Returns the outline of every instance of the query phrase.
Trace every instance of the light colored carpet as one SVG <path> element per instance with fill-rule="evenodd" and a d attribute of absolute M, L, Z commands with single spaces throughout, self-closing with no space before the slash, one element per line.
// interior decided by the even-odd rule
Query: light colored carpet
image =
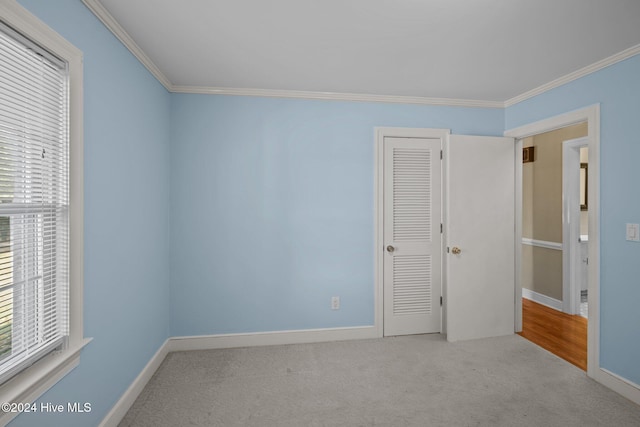
<path fill-rule="evenodd" d="M 640 407 L 586 377 L 584 372 L 517 335 L 449 344 L 439 334 L 368 340 L 170 353 L 123 420 L 121 426 L 386 426 L 640 426 Z"/>

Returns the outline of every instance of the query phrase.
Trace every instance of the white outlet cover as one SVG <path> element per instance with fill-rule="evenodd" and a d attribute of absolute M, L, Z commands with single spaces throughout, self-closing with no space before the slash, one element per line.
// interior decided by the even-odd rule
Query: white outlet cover
<path fill-rule="evenodd" d="M 640 242 L 640 226 L 639 224 L 627 223 L 626 226 L 626 240 L 629 241 L 635 241 Z"/>

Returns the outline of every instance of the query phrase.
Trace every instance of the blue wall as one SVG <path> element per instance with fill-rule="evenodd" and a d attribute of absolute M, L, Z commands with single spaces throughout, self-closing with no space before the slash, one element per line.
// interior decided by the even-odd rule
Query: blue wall
<path fill-rule="evenodd" d="M 108 30 L 95 17 L 79 0 L 20 0 L 21 4 L 84 52 L 85 245 L 84 323 L 86 336 L 95 338 L 82 353 L 80 365 L 42 397 L 39 401 L 65 404 L 69 401 L 92 402 L 92 412 L 84 415 L 40 415 L 24 414 L 15 419 L 11 426 L 89 426 L 98 424 L 169 335 L 168 237 L 169 129 L 170 95 Z"/>
<path fill-rule="evenodd" d="M 175 94 L 172 98 L 171 146 L 171 284 L 172 316 L 171 331 L 173 336 L 374 325 L 373 208 L 374 126 L 451 128 L 453 132 L 486 135 L 502 135 L 504 121 L 503 110 L 327 101 Z M 335 312 L 330 309 L 330 296 L 341 296 L 341 309 Z"/>
<path fill-rule="evenodd" d="M 449 128 L 456 134 L 499 135 L 507 129 L 600 102 L 602 107 L 601 203 L 602 279 L 601 366 L 640 384 L 640 342 L 637 331 L 640 314 L 634 307 L 639 298 L 640 245 L 624 241 L 624 223 L 640 221 L 640 204 L 634 184 L 640 181 L 640 171 L 633 162 L 640 158 L 640 143 L 635 124 L 640 113 L 640 57 L 636 57 L 506 109 L 490 109 L 177 94 L 170 95 L 78 0 L 19 0 L 25 6 L 85 53 L 85 335 L 95 339 L 83 352 L 80 366 L 40 398 L 46 402 L 89 401 L 94 411 L 84 415 L 21 415 L 11 426 L 59 425 L 76 426 L 97 425 L 168 336 L 373 325 L 373 130 L 375 126 Z M 330 311 L 330 296 L 341 296 L 341 311 Z"/>
<path fill-rule="evenodd" d="M 601 262 L 601 344 L 600 363 L 603 367 L 640 385 L 640 311 L 636 308 L 640 297 L 640 243 L 625 241 L 625 223 L 640 223 L 640 193 L 638 189 L 640 182 L 640 134 L 637 129 L 640 118 L 640 56 L 636 56 L 506 109 L 505 120 L 508 129 L 573 110 L 600 103 L 601 109 L 601 208 L 600 216 Z"/>

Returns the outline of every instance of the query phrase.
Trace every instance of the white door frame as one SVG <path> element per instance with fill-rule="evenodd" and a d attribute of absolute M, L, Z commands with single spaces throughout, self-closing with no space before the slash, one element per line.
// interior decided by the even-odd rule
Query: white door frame
<path fill-rule="evenodd" d="M 563 288 L 562 307 L 564 312 L 573 315 L 580 313 L 580 304 L 578 274 L 581 266 L 580 245 L 580 192 L 580 148 L 588 146 L 588 138 L 583 137 L 564 141 L 562 146 L 563 158 L 562 166 L 563 188 L 562 196 L 563 202 Z"/>
<path fill-rule="evenodd" d="M 383 258 L 384 252 L 383 229 L 383 215 L 384 163 L 384 137 L 425 138 L 441 138 L 441 147 L 450 131 L 449 129 L 410 128 L 377 127 L 374 129 L 375 137 L 374 164 L 374 285 L 374 312 L 375 332 L 377 337 L 383 337 L 384 330 L 383 315 L 384 290 L 383 285 Z M 444 305 L 440 316 L 444 319 Z M 441 333 L 442 331 L 443 323 L 441 319 Z M 444 238 L 441 242 L 444 246 Z M 444 164 L 442 174 L 444 175 Z M 442 219 L 442 211 L 440 214 Z M 444 247 L 440 250 L 444 251 Z"/>
<path fill-rule="evenodd" d="M 516 208 L 516 224 L 515 243 L 517 248 L 522 239 L 522 139 L 531 136 L 587 121 L 589 156 L 588 197 L 590 207 L 589 222 L 589 255 L 588 278 L 589 311 L 588 320 L 588 351 L 587 374 L 601 381 L 599 357 L 599 344 L 600 322 L 599 299 L 600 277 L 600 230 L 599 226 L 600 182 L 600 108 L 599 103 L 591 106 L 505 131 L 504 135 L 516 138 Z M 516 331 L 522 331 L 522 303 L 521 299 L 522 287 L 520 274 L 521 268 L 521 250 L 516 250 Z"/>

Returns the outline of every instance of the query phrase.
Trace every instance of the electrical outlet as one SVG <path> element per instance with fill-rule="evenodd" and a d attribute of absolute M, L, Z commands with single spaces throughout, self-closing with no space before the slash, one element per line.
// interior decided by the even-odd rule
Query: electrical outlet
<path fill-rule="evenodd" d="M 332 310 L 336 310 L 340 309 L 340 298 L 337 296 L 335 296 L 331 298 L 331 308 Z"/>
<path fill-rule="evenodd" d="M 626 240 L 629 241 L 636 241 L 636 242 L 640 241 L 640 228 L 639 224 L 627 223 L 626 226 Z"/>

